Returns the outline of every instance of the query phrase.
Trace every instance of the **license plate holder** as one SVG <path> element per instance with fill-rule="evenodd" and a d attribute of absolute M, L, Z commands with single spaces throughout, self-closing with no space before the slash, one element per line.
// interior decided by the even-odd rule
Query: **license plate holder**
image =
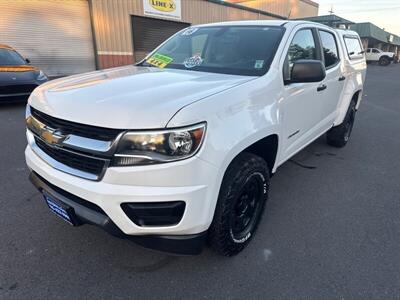
<path fill-rule="evenodd" d="M 44 192 L 43 194 L 45 201 L 51 212 L 52 212 L 69 224 L 73 226 L 77 226 L 78 224 L 76 216 L 73 208 L 69 206 L 52 196 Z"/>

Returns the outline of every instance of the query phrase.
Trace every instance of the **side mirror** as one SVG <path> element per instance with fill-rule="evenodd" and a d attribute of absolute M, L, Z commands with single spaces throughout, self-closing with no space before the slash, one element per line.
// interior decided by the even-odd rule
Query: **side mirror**
<path fill-rule="evenodd" d="M 25 60 L 29 65 L 30 61 L 27 57 Z"/>
<path fill-rule="evenodd" d="M 326 72 L 325 67 L 321 61 L 317 60 L 299 60 L 294 63 L 292 69 L 291 78 L 288 83 L 296 83 L 315 82 L 319 82 L 323 80 L 326 76 Z"/>

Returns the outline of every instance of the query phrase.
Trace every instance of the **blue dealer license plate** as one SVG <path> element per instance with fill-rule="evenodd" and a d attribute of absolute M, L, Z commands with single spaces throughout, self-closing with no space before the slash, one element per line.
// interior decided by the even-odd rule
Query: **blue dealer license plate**
<path fill-rule="evenodd" d="M 73 219 L 68 211 L 69 210 L 58 201 L 50 196 L 46 195 L 44 195 L 45 200 L 47 204 L 51 211 L 68 223 L 71 225 L 74 225 Z"/>

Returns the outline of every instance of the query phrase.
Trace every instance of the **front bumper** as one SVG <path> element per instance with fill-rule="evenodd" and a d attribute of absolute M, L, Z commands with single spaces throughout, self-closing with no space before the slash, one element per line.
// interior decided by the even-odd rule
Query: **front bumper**
<path fill-rule="evenodd" d="M 131 240 L 138 244 L 151 249 L 167 252 L 175 254 L 192 255 L 199 254 L 203 247 L 206 237 L 206 231 L 197 234 L 187 235 L 161 235 L 139 236 L 133 236 L 124 234 L 112 221 L 101 208 L 75 196 L 66 192 L 51 184 L 34 172 L 31 172 L 29 178 L 33 185 L 41 192 L 45 192 L 73 209 L 79 225 L 86 224 L 91 224 L 100 227 L 110 234 L 117 237 Z"/>
<path fill-rule="evenodd" d="M 49 193 L 56 188 L 63 192 L 64 196 L 59 200 L 71 198 L 64 195 L 71 195 L 93 204 L 101 209 L 102 215 L 89 210 L 73 206 L 82 222 L 97 225 L 114 235 L 128 237 L 141 244 L 154 244 L 150 248 L 158 245 L 159 250 L 178 253 L 194 254 L 194 251 L 189 244 L 198 244 L 204 240 L 205 232 L 211 223 L 218 193 L 217 182 L 217 169 L 212 165 L 196 157 L 186 160 L 162 165 L 108 168 L 101 182 L 91 181 L 67 174 L 53 168 L 43 160 L 28 146 L 25 152 L 27 164 L 33 172 L 34 184 L 40 189 L 44 189 Z M 121 203 L 178 201 L 185 201 L 185 210 L 182 218 L 178 224 L 170 226 L 140 226 L 131 221 L 121 208 Z M 188 248 L 190 253 L 185 253 L 182 248 Z M 54 195 L 57 199 L 60 195 Z M 185 245 L 181 247 L 176 244 Z"/>

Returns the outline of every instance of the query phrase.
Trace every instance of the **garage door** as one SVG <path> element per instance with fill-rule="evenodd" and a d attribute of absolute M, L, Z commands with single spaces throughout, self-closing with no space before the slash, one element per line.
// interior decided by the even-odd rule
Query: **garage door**
<path fill-rule="evenodd" d="M 95 69 L 95 65 L 93 45 L 88 4 L 86 0 L 63 1 L 55 0 L 26 0 L 22 1 L 8 0 L 0 0 L 0 43 L 6 44 L 14 48 L 24 56 L 30 59 L 33 65 L 40 66 L 49 76 L 57 76 L 75 74 L 90 71 Z"/>
<path fill-rule="evenodd" d="M 187 23 L 176 22 L 136 16 L 132 16 L 132 27 L 133 39 L 135 55 L 135 61 L 139 61 L 160 44 L 174 34 L 184 28 L 185 28 L 191 25 Z"/>

